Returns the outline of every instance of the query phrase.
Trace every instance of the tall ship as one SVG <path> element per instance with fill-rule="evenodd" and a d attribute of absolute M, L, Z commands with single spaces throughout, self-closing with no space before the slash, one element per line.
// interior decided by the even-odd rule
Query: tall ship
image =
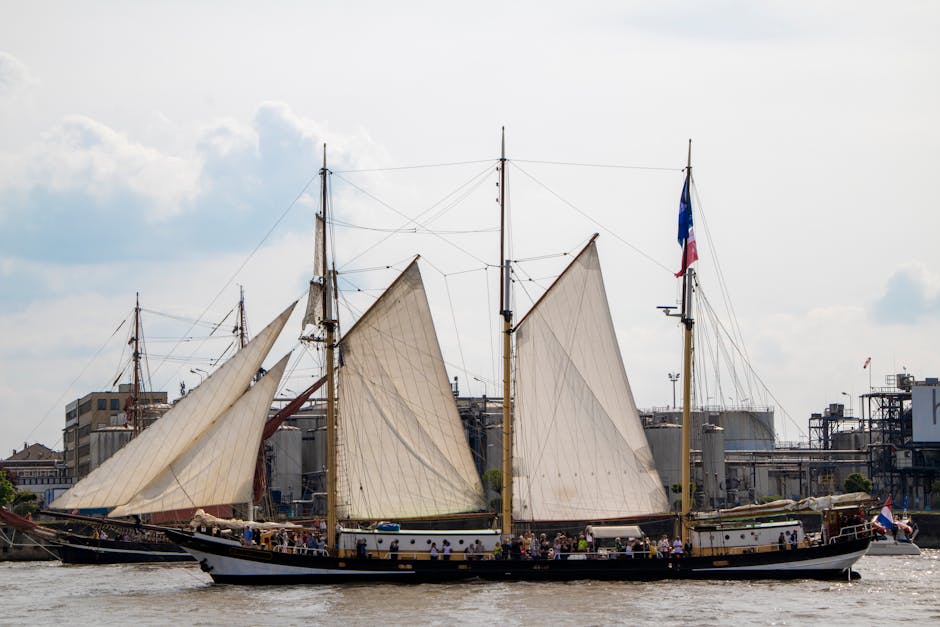
<path fill-rule="evenodd" d="M 292 304 L 280 316 L 146 429 L 141 430 L 138 420 L 133 421 L 136 437 L 51 503 L 49 514 L 71 521 L 75 527 L 87 527 L 87 532 L 51 528 L 23 519 L 13 521 L 25 532 L 47 540 L 63 562 L 85 564 L 191 561 L 193 556 L 167 538 L 163 527 L 142 523 L 142 516 L 159 512 L 183 511 L 194 508 L 253 502 L 255 486 L 255 457 L 265 434 L 270 406 L 289 357 L 285 356 L 261 377 L 260 368 L 293 309 Z M 86 509 L 108 509 L 108 518 L 70 514 Z M 135 361 L 140 352 L 135 345 Z"/>
<path fill-rule="evenodd" d="M 327 437 L 327 522 L 318 530 L 292 530 L 293 540 L 276 545 L 255 542 L 248 533 L 238 542 L 205 532 L 166 531 L 170 538 L 191 553 L 215 582 L 255 584 L 328 583 L 360 581 L 435 582 L 462 580 L 651 580 L 681 578 L 846 578 L 870 545 L 867 525 L 857 519 L 858 503 L 813 503 L 825 520 L 825 537 L 812 543 L 798 530 L 787 529 L 785 546 L 769 535 L 784 531 L 742 518 L 759 513 L 719 512 L 703 520 L 691 511 L 689 424 L 692 379 L 694 262 L 697 257 L 691 215 L 691 158 L 688 165 L 680 203 L 679 240 L 682 250 L 682 308 L 677 314 L 684 328 L 683 486 L 677 550 L 628 552 L 594 550 L 593 542 L 581 550 L 549 551 L 550 560 L 529 545 L 531 530 L 565 521 L 606 522 L 669 516 L 669 505 L 641 425 L 612 322 L 595 235 L 518 323 L 510 306 L 512 264 L 506 257 L 506 138 L 499 161 L 501 224 L 500 248 L 503 391 L 501 506 L 494 528 L 424 531 L 403 529 L 397 521 L 437 519 L 486 511 L 482 490 L 461 429 L 416 258 L 347 332 L 339 336 L 335 310 L 336 272 L 327 262 L 328 180 L 325 153 L 321 176 L 321 208 L 316 220 L 316 251 L 306 321 L 316 325 L 326 353 Z M 320 538 L 310 545 L 296 540 L 309 534 Z"/>

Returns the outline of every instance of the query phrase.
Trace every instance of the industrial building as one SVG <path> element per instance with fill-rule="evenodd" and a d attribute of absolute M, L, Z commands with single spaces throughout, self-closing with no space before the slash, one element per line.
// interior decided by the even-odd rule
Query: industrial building
<path fill-rule="evenodd" d="M 67 404 L 65 415 L 65 426 L 63 430 L 64 459 L 69 475 L 77 481 L 85 476 L 130 440 L 134 430 L 128 426 L 126 405 L 133 392 L 133 384 L 120 384 L 117 391 L 93 392 Z M 168 410 L 167 392 L 140 392 L 139 404 L 143 427 L 147 426 Z"/>

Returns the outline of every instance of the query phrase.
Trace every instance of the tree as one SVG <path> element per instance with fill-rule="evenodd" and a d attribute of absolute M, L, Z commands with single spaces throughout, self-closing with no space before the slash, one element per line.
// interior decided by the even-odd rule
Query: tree
<path fill-rule="evenodd" d="M 483 473 L 482 478 L 485 487 L 498 495 L 497 497 L 490 500 L 489 505 L 492 511 L 497 512 L 501 511 L 502 505 L 502 500 L 501 496 L 502 488 L 502 471 L 499 469 L 488 469 Z"/>
<path fill-rule="evenodd" d="M 16 490 L 12 483 L 8 479 L 5 471 L 0 470 L 0 507 L 12 502 L 16 494 Z"/>
<path fill-rule="evenodd" d="M 9 509 L 15 513 L 20 515 L 24 515 L 34 513 L 39 509 L 37 496 L 32 492 L 18 490 L 8 478 L 5 471 L 0 470 L 0 506 L 5 506 L 9 505 Z"/>
<path fill-rule="evenodd" d="M 13 512 L 19 515 L 24 516 L 35 513 L 39 510 L 37 495 L 31 492 L 17 490 L 15 495 L 11 503 L 11 508 Z"/>
<path fill-rule="evenodd" d="M 846 493 L 859 492 L 863 492 L 870 493 L 872 489 L 872 481 L 864 476 L 860 473 L 853 473 L 847 476 L 844 483 L 844 488 Z"/>

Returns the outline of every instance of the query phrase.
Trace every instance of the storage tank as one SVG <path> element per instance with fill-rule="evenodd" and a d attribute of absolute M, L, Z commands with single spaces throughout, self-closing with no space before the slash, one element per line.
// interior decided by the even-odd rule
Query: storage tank
<path fill-rule="evenodd" d="M 716 509 L 724 504 L 725 468 L 724 458 L 725 444 L 725 431 L 722 427 L 711 424 L 703 424 L 702 429 L 702 456 L 703 488 L 705 495 L 705 509 Z"/>
<path fill-rule="evenodd" d="M 282 424 L 278 429 L 267 441 L 269 448 L 269 459 L 271 471 L 269 488 L 273 491 L 278 489 L 282 495 L 282 502 L 288 502 L 293 499 L 299 499 L 303 497 L 302 490 L 302 430 L 296 427 Z"/>
<path fill-rule="evenodd" d="M 674 500 L 675 495 L 671 491 L 671 486 L 681 484 L 681 467 L 680 463 L 681 449 L 681 426 L 667 423 L 661 423 L 647 426 L 644 431 L 652 452 L 658 473 L 670 500 Z"/>
<path fill-rule="evenodd" d="M 106 427 L 92 431 L 89 435 L 89 471 L 95 469 L 129 442 L 133 435 L 133 428 L 121 426 Z"/>

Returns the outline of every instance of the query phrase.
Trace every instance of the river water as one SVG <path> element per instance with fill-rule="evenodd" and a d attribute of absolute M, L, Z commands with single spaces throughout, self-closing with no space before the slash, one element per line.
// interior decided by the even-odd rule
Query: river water
<path fill-rule="evenodd" d="M 375 625 L 379 624 L 630 625 L 808 625 L 883 625 L 903 621 L 918 625 L 940 624 L 940 550 L 927 550 L 919 557 L 864 557 L 856 566 L 863 579 L 851 582 L 794 581 L 613 583 L 605 582 L 547 583 L 468 583 L 408 586 L 390 584 L 269 587 L 216 585 L 193 564 L 159 565 L 63 566 L 57 562 L 0 563 L 0 625 L 199 625 L 307 625 L 314 624 Z"/>

